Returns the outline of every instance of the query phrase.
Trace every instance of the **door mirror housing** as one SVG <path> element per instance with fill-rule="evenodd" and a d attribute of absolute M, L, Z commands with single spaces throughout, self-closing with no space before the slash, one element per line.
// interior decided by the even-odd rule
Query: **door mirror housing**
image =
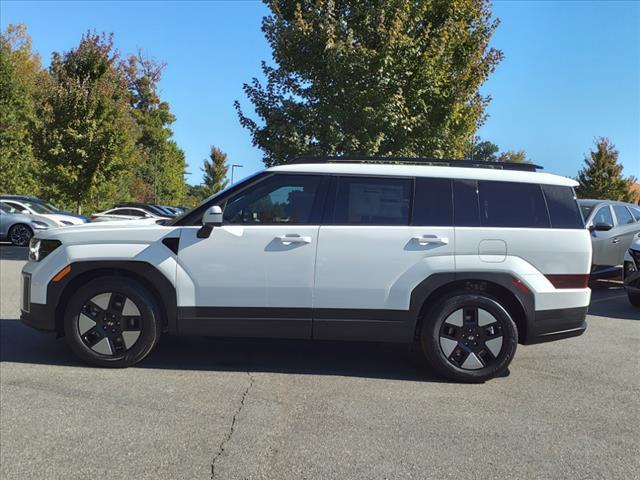
<path fill-rule="evenodd" d="M 612 229 L 613 227 L 614 226 L 608 223 L 599 222 L 594 225 L 590 226 L 590 230 L 593 231 L 608 231 Z"/>
<path fill-rule="evenodd" d="M 216 205 L 210 207 L 204 212 L 202 222 L 202 226 L 197 234 L 198 238 L 208 238 L 211 234 L 213 227 L 217 227 L 222 226 L 223 222 L 223 212 L 220 206 Z"/>

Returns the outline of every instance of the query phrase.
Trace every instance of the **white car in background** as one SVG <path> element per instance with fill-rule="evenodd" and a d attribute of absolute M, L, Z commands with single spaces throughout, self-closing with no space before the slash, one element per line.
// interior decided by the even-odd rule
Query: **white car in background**
<path fill-rule="evenodd" d="M 49 208 L 39 203 L 21 200 L 12 200 L 2 199 L 0 203 L 9 209 L 10 213 L 19 213 L 30 216 L 35 220 L 45 223 L 48 227 L 60 227 L 76 225 L 83 225 L 84 221 L 80 218 L 56 213 Z"/>
<path fill-rule="evenodd" d="M 169 217 L 160 216 L 136 207 L 118 207 L 94 214 L 90 218 L 90 222 L 118 221 L 121 220 L 139 220 L 146 219 L 169 220 Z"/>

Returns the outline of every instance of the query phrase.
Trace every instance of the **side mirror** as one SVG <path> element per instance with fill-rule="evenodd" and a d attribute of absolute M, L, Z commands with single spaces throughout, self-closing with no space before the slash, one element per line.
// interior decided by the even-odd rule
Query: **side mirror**
<path fill-rule="evenodd" d="M 593 231 L 608 231 L 612 229 L 613 225 L 606 223 L 599 222 L 594 225 L 590 226 L 590 230 Z"/>
<path fill-rule="evenodd" d="M 217 205 L 210 207 L 204 212 L 202 222 L 203 226 L 201 227 L 197 234 L 198 238 L 208 238 L 210 235 L 214 227 L 218 226 L 222 226 L 223 222 L 223 213 L 221 207 Z"/>

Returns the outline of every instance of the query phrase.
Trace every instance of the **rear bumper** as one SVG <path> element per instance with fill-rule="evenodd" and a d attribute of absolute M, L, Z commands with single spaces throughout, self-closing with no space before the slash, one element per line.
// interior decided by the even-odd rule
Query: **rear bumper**
<path fill-rule="evenodd" d="M 587 327 L 586 318 L 588 307 L 582 307 L 536 311 L 533 320 L 530 324 L 524 344 L 534 344 L 558 340 L 578 336 L 583 334 Z"/>

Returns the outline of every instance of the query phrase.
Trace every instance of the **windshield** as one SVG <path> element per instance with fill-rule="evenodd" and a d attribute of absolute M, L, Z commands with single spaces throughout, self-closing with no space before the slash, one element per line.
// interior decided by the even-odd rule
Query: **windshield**
<path fill-rule="evenodd" d="M 51 214 L 55 212 L 49 208 L 44 206 L 44 205 L 32 202 L 25 201 L 21 202 L 21 203 L 25 205 L 31 209 L 35 212 L 39 214 Z"/>

